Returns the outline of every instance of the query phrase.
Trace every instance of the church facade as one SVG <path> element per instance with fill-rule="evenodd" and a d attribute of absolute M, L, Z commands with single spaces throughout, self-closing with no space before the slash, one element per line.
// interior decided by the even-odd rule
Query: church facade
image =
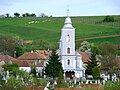
<path fill-rule="evenodd" d="M 63 28 L 61 30 L 61 36 L 59 44 L 59 48 L 58 52 L 57 52 L 60 58 L 64 72 L 64 75 L 67 79 L 67 77 L 71 78 L 75 78 L 73 77 L 77 78 L 84 77 L 85 75 L 85 70 L 84 65 L 82 60 L 82 56 L 76 51 L 75 50 L 75 29 L 72 25 L 72 22 L 70 17 L 68 15 L 67 18 L 65 20 Z"/>

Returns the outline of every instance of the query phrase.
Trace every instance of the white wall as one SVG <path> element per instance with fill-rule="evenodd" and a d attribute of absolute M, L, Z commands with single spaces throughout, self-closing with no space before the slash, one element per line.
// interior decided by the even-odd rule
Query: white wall
<path fill-rule="evenodd" d="M 19 67 L 19 70 L 21 70 L 25 71 L 29 73 L 31 71 L 31 67 Z"/>

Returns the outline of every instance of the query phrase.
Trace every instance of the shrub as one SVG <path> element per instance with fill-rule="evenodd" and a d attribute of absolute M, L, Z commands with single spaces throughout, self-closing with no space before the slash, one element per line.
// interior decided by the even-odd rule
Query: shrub
<path fill-rule="evenodd" d="M 103 21 L 104 22 L 114 22 L 115 21 L 113 16 L 106 16 Z"/>
<path fill-rule="evenodd" d="M 107 81 L 103 87 L 102 86 L 101 90 L 119 90 L 120 88 L 120 81 L 115 82 L 109 81 Z"/>
<path fill-rule="evenodd" d="M 98 67 L 94 67 L 92 70 L 92 72 L 94 79 L 98 79 L 100 76 L 100 69 Z"/>
<path fill-rule="evenodd" d="M 47 84 L 46 80 L 43 78 L 39 81 L 41 82 L 41 86 L 46 86 Z"/>
<path fill-rule="evenodd" d="M 25 86 L 23 84 L 22 80 L 14 78 L 15 77 L 10 77 L 12 78 L 8 79 L 7 83 L 3 84 L 5 85 L 0 86 L 0 90 L 25 90 Z"/>

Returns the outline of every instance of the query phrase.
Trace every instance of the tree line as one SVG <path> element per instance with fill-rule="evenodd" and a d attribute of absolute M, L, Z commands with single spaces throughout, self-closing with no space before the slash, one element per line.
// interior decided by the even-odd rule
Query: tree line
<path fill-rule="evenodd" d="M 36 17 L 38 16 L 34 13 L 25 13 L 21 14 L 17 12 L 16 11 L 13 15 L 15 16 L 13 17 Z M 40 13 L 38 17 L 47 17 L 49 16 L 45 15 L 45 13 Z M 7 13 L 5 14 L 7 18 L 11 17 L 9 13 Z"/>

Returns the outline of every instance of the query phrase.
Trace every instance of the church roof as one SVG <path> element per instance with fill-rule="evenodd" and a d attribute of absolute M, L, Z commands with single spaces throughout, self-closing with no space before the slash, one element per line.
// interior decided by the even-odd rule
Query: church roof
<path fill-rule="evenodd" d="M 79 52 L 79 53 L 82 57 L 82 61 L 85 62 L 91 62 L 90 58 L 88 54 L 84 52 Z"/>
<path fill-rule="evenodd" d="M 68 15 L 67 18 L 65 20 L 64 24 L 63 29 L 74 29 L 73 25 L 72 27 L 72 22 L 70 17 Z"/>
<path fill-rule="evenodd" d="M 65 24 L 72 24 L 71 19 L 69 16 L 65 19 Z"/>

